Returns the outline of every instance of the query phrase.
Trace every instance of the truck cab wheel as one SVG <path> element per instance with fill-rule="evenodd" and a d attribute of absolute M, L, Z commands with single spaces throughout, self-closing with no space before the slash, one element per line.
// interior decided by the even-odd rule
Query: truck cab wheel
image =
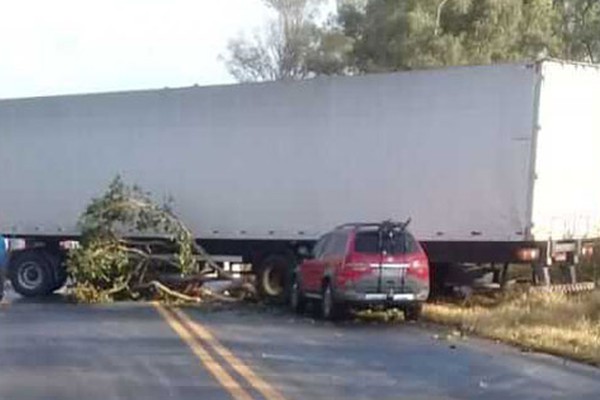
<path fill-rule="evenodd" d="M 8 272 L 9 278 L 15 291 L 21 295 L 27 297 L 33 297 L 46 295 L 50 293 L 54 281 L 51 274 L 51 265 L 41 251 L 24 251 L 23 253 L 14 255 L 10 261 Z"/>

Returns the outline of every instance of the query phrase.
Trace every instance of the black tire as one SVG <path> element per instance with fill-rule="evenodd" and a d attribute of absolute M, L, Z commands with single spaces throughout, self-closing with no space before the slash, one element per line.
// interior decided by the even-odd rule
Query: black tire
<path fill-rule="evenodd" d="M 54 283 L 54 280 L 51 273 L 51 264 L 42 251 L 35 251 L 25 251 L 19 254 L 15 254 L 11 258 L 8 271 L 9 278 L 15 291 L 21 295 L 27 297 L 34 297 L 43 296 L 49 294 Z"/>
<path fill-rule="evenodd" d="M 53 281 L 51 287 L 50 285 L 48 295 L 63 287 L 68 279 L 68 275 L 65 264 L 64 266 L 60 256 L 52 254 L 45 252 L 44 254 L 48 260 Z"/>
<path fill-rule="evenodd" d="M 290 278 L 295 262 L 292 257 L 281 255 L 272 255 L 265 258 L 260 264 L 257 275 L 257 288 L 262 298 L 275 303 L 282 304 L 288 300 L 291 285 Z"/>
<path fill-rule="evenodd" d="M 441 297 L 445 295 L 447 278 L 452 264 L 446 263 L 430 263 L 430 294 L 432 298 Z"/>
<path fill-rule="evenodd" d="M 408 321 L 417 321 L 421 318 L 422 310 L 422 304 L 420 303 L 415 303 L 417 304 L 412 304 L 407 306 L 404 308 L 404 312 L 405 320 Z"/>
<path fill-rule="evenodd" d="M 334 321 L 342 319 L 345 315 L 345 311 L 346 309 L 344 305 L 335 301 L 334 291 L 330 283 L 326 282 L 323 287 L 322 292 L 322 297 L 320 303 L 320 315 L 323 319 L 327 320 Z"/>
<path fill-rule="evenodd" d="M 293 311 L 299 314 L 303 314 L 305 310 L 306 306 L 306 299 L 303 294 L 301 290 L 300 283 L 295 279 L 292 285 L 290 292 L 290 305 Z"/>
<path fill-rule="evenodd" d="M 54 278 L 54 282 L 51 288 L 50 289 L 50 293 L 54 292 L 62 288 L 65 284 L 68 278 L 68 276 L 65 268 L 61 266 L 58 266 L 58 269 Z"/>

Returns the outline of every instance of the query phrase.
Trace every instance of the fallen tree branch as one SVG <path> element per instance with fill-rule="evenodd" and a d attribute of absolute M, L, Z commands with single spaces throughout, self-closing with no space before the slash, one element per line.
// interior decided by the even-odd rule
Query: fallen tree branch
<path fill-rule="evenodd" d="M 151 287 L 155 289 L 172 297 L 188 302 L 201 303 L 203 300 L 199 297 L 195 297 L 186 295 L 177 291 L 173 290 L 161 283 L 157 281 L 152 281 L 147 284 L 139 287 L 137 289 L 149 288 Z"/>
<path fill-rule="evenodd" d="M 107 295 L 111 296 L 120 292 L 124 291 L 124 290 L 129 288 L 129 278 L 126 282 L 107 291 L 106 292 Z"/>
<path fill-rule="evenodd" d="M 102 301 L 106 300 L 152 298 L 156 292 L 187 302 L 201 302 L 203 298 L 207 298 L 230 302 L 246 296 L 255 294 L 254 286 L 236 277 L 213 259 L 195 239 L 191 231 L 170 210 L 168 204 L 161 206 L 153 202 L 148 193 L 135 186 L 126 186 L 118 176 L 102 197 L 92 200 L 79 220 L 83 238 L 79 247 L 70 251 L 67 264 L 75 285 L 75 293 L 81 301 Z M 203 287 L 210 280 L 207 275 L 214 272 L 225 284 Z M 137 238 L 126 237 L 125 232 L 139 234 Z M 77 291 L 77 285 L 82 289 Z"/>
<path fill-rule="evenodd" d="M 122 250 L 125 252 L 142 258 L 147 261 L 156 261 L 163 262 L 179 269 L 179 265 L 177 263 L 170 260 L 167 257 L 159 255 L 154 255 L 135 248 L 130 248 L 123 245 Z"/>

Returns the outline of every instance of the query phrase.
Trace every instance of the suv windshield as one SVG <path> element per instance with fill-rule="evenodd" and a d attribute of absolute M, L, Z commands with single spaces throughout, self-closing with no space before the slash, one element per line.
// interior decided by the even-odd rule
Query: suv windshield
<path fill-rule="evenodd" d="M 388 254 L 393 255 L 411 253 L 417 251 L 417 244 L 413 236 L 405 231 L 403 232 L 396 232 L 390 237 L 384 237 L 382 245 L 384 251 Z M 355 252 L 362 253 L 372 254 L 380 252 L 379 243 L 379 231 L 375 230 L 368 231 L 361 231 L 357 232 L 355 240 Z"/>

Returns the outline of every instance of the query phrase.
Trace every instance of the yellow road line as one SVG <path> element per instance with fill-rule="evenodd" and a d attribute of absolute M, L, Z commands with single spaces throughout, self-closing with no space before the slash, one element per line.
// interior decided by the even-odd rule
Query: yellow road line
<path fill-rule="evenodd" d="M 215 378 L 232 396 L 235 400 L 253 400 L 247 391 L 242 388 L 232 377 L 207 351 L 202 345 L 184 326 L 172 313 L 159 303 L 152 303 L 158 312 L 170 326 L 191 349 L 201 362 Z"/>
<path fill-rule="evenodd" d="M 198 323 L 191 320 L 185 313 L 180 310 L 173 310 L 174 313 L 206 344 L 212 347 L 215 351 L 219 355 L 230 364 L 232 368 L 242 376 L 258 391 L 268 400 L 285 400 L 285 398 L 275 389 L 259 376 L 252 371 L 245 363 L 236 357 L 215 338 L 209 330 Z"/>

